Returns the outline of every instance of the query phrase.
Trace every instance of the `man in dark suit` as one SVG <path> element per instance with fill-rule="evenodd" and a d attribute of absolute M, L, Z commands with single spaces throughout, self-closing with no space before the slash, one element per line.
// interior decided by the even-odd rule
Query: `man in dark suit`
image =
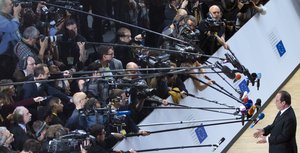
<path fill-rule="evenodd" d="M 275 104 L 279 111 L 275 119 L 272 124 L 262 129 L 257 129 L 257 130 L 254 134 L 254 138 L 258 138 L 258 142 L 256 143 L 269 143 L 269 152 L 272 153 L 297 153 L 296 134 L 297 123 L 296 122 L 296 117 L 293 109 L 291 106 L 291 97 L 289 93 L 285 91 L 280 91 L 276 96 Z"/>
<path fill-rule="evenodd" d="M 23 106 L 17 106 L 13 113 L 13 117 L 14 123 L 12 126 L 11 131 L 14 136 L 14 140 L 12 144 L 13 148 L 16 150 L 21 150 L 23 149 L 23 145 L 25 141 L 31 138 L 33 138 L 32 131 L 31 133 L 29 126 L 28 128 L 28 124 L 31 120 L 31 116 L 33 116 L 29 113 L 28 109 Z"/>
<path fill-rule="evenodd" d="M 27 83 L 23 85 L 23 99 L 26 99 L 39 96 L 47 96 L 51 95 L 52 96 L 56 96 L 60 98 L 64 101 L 69 102 L 71 98 L 67 97 L 68 96 L 57 89 L 53 87 L 47 83 Z M 33 77 L 28 80 L 30 81 L 34 81 L 47 80 L 50 75 L 47 65 L 41 64 L 39 65 L 38 65 L 34 68 Z"/>

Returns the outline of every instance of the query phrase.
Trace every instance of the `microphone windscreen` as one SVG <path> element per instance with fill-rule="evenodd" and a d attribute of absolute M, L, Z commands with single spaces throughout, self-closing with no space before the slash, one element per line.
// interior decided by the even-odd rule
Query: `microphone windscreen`
<path fill-rule="evenodd" d="M 257 77 L 255 78 L 260 79 L 261 79 L 262 75 L 261 73 L 256 73 Z"/>
<path fill-rule="evenodd" d="M 236 73 L 235 76 L 235 77 L 233 81 L 233 83 L 234 83 L 239 80 L 241 79 L 241 74 L 240 73 Z"/>
<path fill-rule="evenodd" d="M 265 117 L 265 114 L 264 113 L 260 113 L 258 116 L 258 119 L 261 120 Z"/>
<path fill-rule="evenodd" d="M 261 106 L 261 99 L 259 97 L 256 101 L 255 105 L 257 106 Z"/>
<path fill-rule="evenodd" d="M 235 78 L 235 74 L 226 66 L 222 66 L 222 69 L 221 70 L 228 78 L 233 79 Z"/>

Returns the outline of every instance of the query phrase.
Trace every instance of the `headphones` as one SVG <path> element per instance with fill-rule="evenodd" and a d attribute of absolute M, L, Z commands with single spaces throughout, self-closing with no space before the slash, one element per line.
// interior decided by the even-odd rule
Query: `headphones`
<path fill-rule="evenodd" d="M 46 122 L 43 122 L 42 126 L 39 128 L 35 134 L 36 139 L 37 138 L 41 136 L 41 132 L 44 130 L 47 125 Z"/>
<path fill-rule="evenodd" d="M 23 61 L 22 70 L 25 70 L 27 67 L 27 63 L 28 65 L 27 61 L 29 57 L 30 56 L 25 56 L 27 57 L 23 58 Z"/>

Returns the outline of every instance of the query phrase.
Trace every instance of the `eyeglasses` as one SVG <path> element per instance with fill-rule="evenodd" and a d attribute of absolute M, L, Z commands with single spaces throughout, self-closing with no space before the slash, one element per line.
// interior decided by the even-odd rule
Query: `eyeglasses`
<path fill-rule="evenodd" d="M 115 53 L 111 53 L 109 54 L 105 54 L 108 55 L 113 56 L 114 54 Z"/>
<path fill-rule="evenodd" d="M 121 35 L 121 37 L 128 37 L 128 38 L 132 36 L 130 35 Z"/>

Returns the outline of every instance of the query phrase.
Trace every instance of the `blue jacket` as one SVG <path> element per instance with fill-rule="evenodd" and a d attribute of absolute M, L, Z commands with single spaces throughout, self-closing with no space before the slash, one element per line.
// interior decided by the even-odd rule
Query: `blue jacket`
<path fill-rule="evenodd" d="M 8 17 L 5 17 L 3 13 L 0 12 L 0 55 L 6 52 L 9 46 L 9 43 L 13 42 L 17 43 L 16 42 L 20 41 L 21 35 L 20 37 L 19 30 L 19 26 L 20 24 L 19 19 L 16 18 L 8 19 Z M 13 50 L 13 48 L 10 49 Z M 11 54 L 13 53 L 8 53 Z"/>

